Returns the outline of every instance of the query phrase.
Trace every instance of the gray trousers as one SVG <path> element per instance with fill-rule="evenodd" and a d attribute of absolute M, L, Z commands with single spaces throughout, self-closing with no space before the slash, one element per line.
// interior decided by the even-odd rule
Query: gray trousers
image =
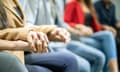
<path fill-rule="evenodd" d="M 0 72 L 28 72 L 24 64 L 22 64 L 18 58 L 14 55 L 8 53 L 2 52 L 0 52 Z"/>

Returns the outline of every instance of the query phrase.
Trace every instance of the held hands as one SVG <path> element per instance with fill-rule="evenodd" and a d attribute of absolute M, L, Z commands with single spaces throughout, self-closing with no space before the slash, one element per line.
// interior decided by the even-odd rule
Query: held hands
<path fill-rule="evenodd" d="M 93 31 L 92 28 L 82 25 L 77 25 L 75 28 L 75 32 L 80 36 L 89 36 L 93 35 Z"/>
<path fill-rule="evenodd" d="M 61 41 L 65 43 L 68 43 L 70 40 L 70 34 L 66 29 L 60 28 L 55 28 L 55 29 L 51 31 L 48 35 L 49 40 L 56 41 Z"/>
<path fill-rule="evenodd" d="M 28 35 L 27 40 L 32 52 L 40 53 L 47 52 L 48 52 L 47 45 L 48 47 L 48 39 L 46 35 L 44 33 L 40 32 L 36 32 L 30 31 Z"/>

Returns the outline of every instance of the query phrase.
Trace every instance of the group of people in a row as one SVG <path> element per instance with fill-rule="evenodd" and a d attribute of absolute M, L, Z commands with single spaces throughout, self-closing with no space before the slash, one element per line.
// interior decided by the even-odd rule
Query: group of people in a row
<path fill-rule="evenodd" d="M 115 27 L 120 28 L 120 24 L 119 23 L 116 19 L 114 13 L 115 15 L 115 8 L 111 1 L 112 0 L 101 0 L 95 3 L 95 9 L 92 2 L 92 0 L 67 0 L 69 1 L 63 0 L 0 0 L 0 51 L 1 49 L 0 56 L 0 72 L 102 72 L 100 71 L 107 72 L 118 72 L 117 53 L 115 38 L 117 34 L 115 29 L 113 28 Z"/>

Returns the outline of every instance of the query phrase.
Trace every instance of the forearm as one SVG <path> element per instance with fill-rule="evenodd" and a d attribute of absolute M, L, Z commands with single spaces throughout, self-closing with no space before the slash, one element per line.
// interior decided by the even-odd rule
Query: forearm
<path fill-rule="evenodd" d="M 12 41 L 4 40 L 0 40 L 0 44 L 1 42 L 0 46 L 0 50 L 10 50 L 15 51 L 13 50 L 22 51 L 27 51 L 28 48 L 25 48 L 29 46 L 27 43 L 23 44 L 25 45 L 20 47 L 19 43 L 18 45 L 19 41 Z"/>

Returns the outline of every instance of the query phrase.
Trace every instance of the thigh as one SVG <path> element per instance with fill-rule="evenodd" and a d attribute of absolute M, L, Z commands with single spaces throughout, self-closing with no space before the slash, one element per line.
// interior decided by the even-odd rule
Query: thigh
<path fill-rule="evenodd" d="M 25 66 L 24 67 L 24 63 L 23 65 L 18 58 L 14 55 L 7 53 L 5 53 L 1 52 L 0 55 L 0 72 L 9 72 L 7 71 L 12 72 L 28 72 Z"/>
<path fill-rule="evenodd" d="M 99 40 L 97 40 L 91 37 L 80 37 L 80 41 L 85 44 L 93 47 L 96 48 L 100 49 L 101 48 L 101 44 L 100 44 Z"/>
<path fill-rule="evenodd" d="M 25 62 L 26 62 L 26 64 L 33 64 L 33 65 L 50 65 L 50 66 L 56 66 L 56 67 L 65 67 L 66 64 L 69 63 L 69 61 L 74 60 L 72 61 L 74 64 L 77 64 L 74 57 L 70 53 L 65 53 L 65 52 L 53 52 L 53 53 L 45 53 L 45 54 L 30 54 L 25 56 Z M 72 59 L 70 60 L 70 59 Z M 73 62 L 74 61 L 74 62 Z"/>
<path fill-rule="evenodd" d="M 94 33 L 91 37 L 97 40 L 102 41 L 106 39 L 114 39 L 114 37 L 112 33 L 113 32 L 107 31 L 102 31 Z"/>
<path fill-rule="evenodd" d="M 53 51 L 52 52 L 60 51 L 66 49 L 66 44 L 62 42 L 50 42 L 49 44 L 49 48 Z"/>
<path fill-rule="evenodd" d="M 26 65 L 27 68 L 29 72 L 53 72 L 49 69 L 41 66 L 34 65 Z"/>
<path fill-rule="evenodd" d="M 76 54 L 85 58 L 90 61 L 92 61 L 98 58 L 106 59 L 105 58 L 104 56 L 106 56 L 99 50 L 95 48 L 84 44 L 77 41 L 72 41 L 68 44 L 67 48 Z"/>

